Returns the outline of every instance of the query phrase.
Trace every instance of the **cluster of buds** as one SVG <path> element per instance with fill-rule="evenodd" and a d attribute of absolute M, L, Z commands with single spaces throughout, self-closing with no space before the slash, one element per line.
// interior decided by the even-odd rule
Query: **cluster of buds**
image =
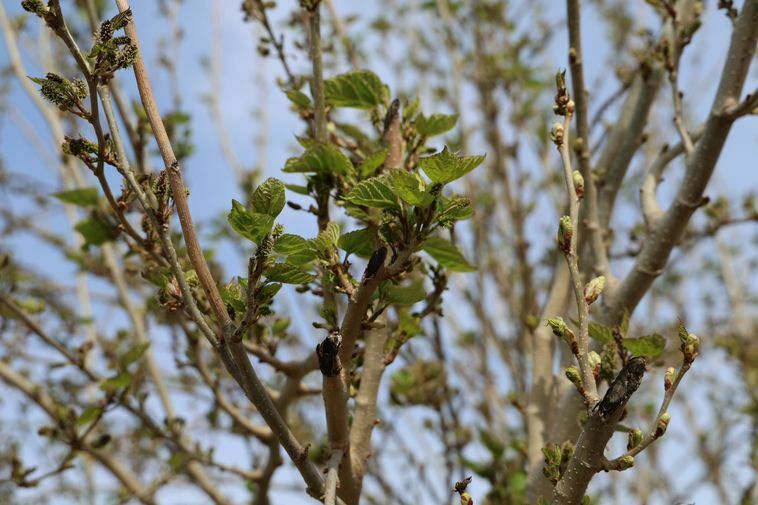
<path fill-rule="evenodd" d="M 654 435 L 654 438 L 659 438 L 664 435 L 666 431 L 671 418 L 670 414 L 668 412 L 664 412 L 658 419 Z"/>
<path fill-rule="evenodd" d="M 585 186 L 584 185 L 584 179 L 582 175 L 577 169 L 572 172 L 572 180 L 574 189 L 577 199 L 581 200 L 583 198 Z"/>
<path fill-rule="evenodd" d="M 88 57 L 96 59 L 94 69 L 95 73 L 103 83 L 108 81 L 118 69 L 129 68 L 135 61 L 138 53 L 137 48 L 132 42 L 130 38 L 125 36 L 113 37 L 114 32 L 125 27 L 131 20 L 131 9 L 120 13 L 109 20 L 104 21 L 99 28 L 94 45 Z"/>
<path fill-rule="evenodd" d="M 605 286 L 605 276 L 600 276 L 591 280 L 585 285 L 584 290 L 584 296 L 585 302 L 589 305 L 596 301 L 599 296 L 602 292 Z"/>
<path fill-rule="evenodd" d="M 667 393 L 670 390 L 676 377 L 676 371 L 674 367 L 670 367 L 665 370 L 664 376 L 664 389 Z"/>
<path fill-rule="evenodd" d="M 678 333 L 680 341 L 680 349 L 683 355 L 685 364 L 691 364 L 697 356 L 699 352 L 700 339 L 695 334 L 689 333 L 684 325 L 680 323 Z"/>
<path fill-rule="evenodd" d="M 627 450 L 631 450 L 638 446 L 642 442 L 644 437 L 643 432 L 639 429 L 634 429 L 629 431 L 628 435 Z"/>
<path fill-rule="evenodd" d="M 29 77 L 32 81 L 41 86 L 40 91 L 44 98 L 62 110 L 69 111 L 76 107 L 82 111 L 81 100 L 87 97 L 88 91 L 86 83 L 79 79 L 74 79 L 70 80 L 53 73 L 49 73 L 43 78 L 39 78 Z"/>
<path fill-rule="evenodd" d="M 560 250 L 566 254 L 571 253 L 571 242 L 574 230 L 572 221 L 569 216 L 562 216 L 559 221 L 559 229 L 556 238 Z"/>
<path fill-rule="evenodd" d="M 75 138 L 65 136 L 62 145 L 62 150 L 64 154 L 67 154 L 78 158 L 85 162 L 89 167 L 96 163 L 99 150 L 97 144 L 83 137 Z"/>

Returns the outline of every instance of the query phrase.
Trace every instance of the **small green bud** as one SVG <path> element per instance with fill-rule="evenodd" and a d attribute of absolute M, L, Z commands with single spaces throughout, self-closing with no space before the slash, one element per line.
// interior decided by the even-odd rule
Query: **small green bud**
<path fill-rule="evenodd" d="M 584 289 L 584 298 L 587 304 L 591 304 L 596 301 L 599 296 L 602 292 L 605 286 L 605 276 L 600 276 L 593 279 L 587 283 Z"/>
<path fill-rule="evenodd" d="M 569 216 L 562 216 L 559 221 L 559 228 L 557 236 L 557 241 L 560 249 L 565 253 L 569 253 L 571 249 L 571 239 L 573 235 L 573 224 Z"/>
<path fill-rule="evenodd" d="M 678 333 L 681 345 L 680 349 L 684 357 L 684 361 L 689 364 L 693 362 L 699 353 L 700 338 L 689 332 L 683 324 L 680 323 Z"/>
<path fill-rule="evenodd" d="M 549 326 L 553 332 L 554 335 L 560 338 L 564 337 L 568 328 L 563 318 L 558 316 L 558 317 L 551 318 L 546 321 L 546 326 Z"/>
<path fill-rule="evenodd" d="M 22 8 L 28 12 L 41 16 L 47 13 L 48 9 L 45 5 L 41 0 L 23 0 L 21 3 Z"/>
<path fill-rule="evenodd" d="M 665 392 L 670 390 L 674 381 L 676 377 L 676 371 L 674 367 L 670 367 L 665 370 L 664 376 L 664 388 Z"/>
<path fill-rule="evenodd" d="M 639 429 L 634 429 L 628 433 L 628 437 L 627 450 L 630 450 L 639 445 L 642 441 L 644 436 L 642 431 Z"/>
<path fill-rule="evenodd" d="M 658 420 L 654 437 L 658 438 L 664 435 L 666 431 L 671 418 L 670 414 L 667 411 L 660 416 Z"/>
<path fill-rule="evenodd" d="M 583 198 L 584 192 L 584 179 L 582 175 L 577 169 L 572 172 L 572 177 L 575 193 L 578 199 Z"/>
<path fill-rule="evenodd" d="M 634 457 L 630 455 L 622 457 L 619 461 L 619 466 L 618 470 L 621 471 L 628 469 L 634 466 Z"/>
<path fill-rule="evenodd" d="M 555 122 L 551 128 L 550 137 L 556 146 L 562 146 L 564 139 L 564 129 L 563 124 L 559 122 Z"/>
<path fill-rule="evenodd" d="M 565 375 L 572 384 L 578 389 L 581 394 L 584 390 L 581 378 L 580 372 L 576 366 L 570 366 L 565 369 Z"/>

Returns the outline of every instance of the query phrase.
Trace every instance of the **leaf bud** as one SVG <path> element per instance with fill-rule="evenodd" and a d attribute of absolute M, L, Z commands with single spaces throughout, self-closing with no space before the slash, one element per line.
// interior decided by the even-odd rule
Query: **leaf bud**
<path fill-rule="evenodd" d="M 582 175 L 578 170 L 574 170 L 572 173 L 573 184 L 576 196 L 579 199 L 583 198 L 584 192 L 584 179 Z"/>
<path fill-rule="evenodd" d="M 670 390 L 674 381 L 676 377 L 676 371 L 674 367 L 670 367 L 665 370 L 664 376 L 664 388 L 665 392 Z"/>
<path fill-rule="evenodd" d="M 584 298 L 587 304 L 591 304 L 596 301 L 599 296 L 602 292 L 605 286 L 605 276 L 598 276 L 590 281 L 585 285 L 584 292 Z"/>
<path fill-rule="evenodd" d="M 642 431 L 639 429 L 633 429 L 628 433 L 628 437 L 627 450 L 630 450 L 638 446 L 642 441 L 644 436 Z"/>

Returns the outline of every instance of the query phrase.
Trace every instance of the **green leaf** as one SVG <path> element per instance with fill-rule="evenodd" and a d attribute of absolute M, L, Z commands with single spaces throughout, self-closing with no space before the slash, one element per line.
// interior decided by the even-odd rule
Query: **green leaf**
<path fill-rule="evenodd" d="M 470 264 L 456 247 L 446 239 L 439 237 L 429 237 L 423 244 L 422 249 L 430 255 L 442 266 L 452 271 L 461 272 L 471 272 L 476 271 L 476 267 Z"/>
<path fill-rule="evenodd" d="M 270 303 L 273 298 L 278 292 L 281 289 L 282 285 L 281 283 L 268 283 L 263 285 L 257 293 L 255 297 L 257 302 L 264 304 Z"/>
<path fill-rule="evenodd" d="M 338 243 L 338 247 L 349 254 L 355 254 L 360 257 L 369 258 L 375 249 L 375 236 L 373 231 L 367 227 L 359 230 L 352 231 L 345 234 L 340 237 Z"/>
<path fill-rule="evenodd" d="M 622 341 L 622 346 L 636 356 L 644 356 L 651 359 L 654 359 L 662 355 L 665 349 L 666 343 L 666 339 L 659 334 L 655 333 L 637 338 L 624 338 Z"/>
<path fill-rule="evenodd" d="M 286 189 L 287 189 L 295 193 L 303 195 L 308 196 L 310 193 L 307 187 L 307 186 L 298 185 L 292 184 L 285 184 Z"/>
<path fill-rule="evenodd" d="M 429 137 L 444 133 L 455 127 L 458 119 L 458 115 L 433 114 L 427 118 L 422 114 L 416 118 L 415 123 L 417 131 L 422 135 Z"/>
<path fill-rule="evenodd" d="M 395 285 L 390 282 L 385 283 L 381 288 L 383 298 L 390 303 L 401 305 L 412 305 L 425 299 L 426 297 L 426 292 L 423 281 L 418 281 L 405 286 L 401 285 Z"/>
<path fill-rule="evenodd" d="M 392 189 L 402 200 L 411 205 L 421 207 L 426 207 L 434 201 L 434 197 L 425 191 L 425 183 L 418 174 L 404 170 L 392 170 L 389 175 L 389 180 Z"/>
<path fill-rule="evenodd" d="M 589 336 L 594 339 L 601 343 L 608 343 L 614 340 L 612 328 L 603 324 L 593 321 L 589 321 Z"/>
<path fill-rule="evenodd" d="M 348 107 L 363 109 L 371 108 L 384 102 L 385 90 L 384 85 L 377 75 L 370 71 L 364 70 L 358 70 L 339 75 L 324 82 L 325 97 L 328 103 L 335 106 Z"/>
<path fill-rule="evenodd" d="M 65 203 L 86 207 L 97 205 L 99 198 L 99 192 L 97 188 L 93 187 L 87 187 L 85 188 L 79 188 L 67 191 L 56 193 L 52 195 L 54 197 Z"/>
<path fill-rule="evenodd" d="M 358 169 L 359 175 L 363 178 L 371 176 L 383 165 L 388 153 L 388 149 L 383 149 L 366 157 L 359 167 Z"/>
<path fill-rule="evenodd" d="M 122 370 L 126 370 L 128 366 L 136 361 L 146 352 L 150 345 L 149 341 L 137 344 L 131 348 L 119 357 L 119 368 Z"/>
<path fill-rule="evenodd" d="M 239 281 L 231 281 L 226 285 L 221 287 L 220 294 L 222 300 L 226 305 L 230 306 L 236 311 L 241 313 L 245 311 L 246 306 L 245 295 L 245 291 Z"/>
<path fill-rule="evenodd" d="M 463 157 L 449 151 L 446 145 L 442 152 L 426 157 L 420 158 L 419 163 L 424 172 L 432 181 L 437 183 L 446 184 L 462 177 L 481 164 L 484 160 L 486 156 L 475 156 Z"/>
<path fill-rule="evenodd" d="M 285 187 L 283 183 L 277 179 L 273 178 L 269 178 L 256 188 L 253 194 L 252 203 L 252 209 L 257 213 L 270 215 L 275 218 L 280 214 L 284 207 L 286 202 L 285 193 Z"/>
<path fill-rule="evenodd" d="M 78 416 L 75 422 L 75 426 L 79 427 L 80 426 L 87 425 L 94 421 L 99 416 L 102 411 L 102 408 L 93 406 L 89 406 Z"/>
<path fill-rule="evenodd" d="M 296 105 L 301 108 L 309 108 L 311 105 L 311 99 L 307 95 L 302 92 L 298 90 L 292 89 L 288 89 L 285 93 L 288 99 Z"/>
<path fill-rule="evenodd" d="M 250 212 L 238 201 L 232 199 L 232 208 L 227 217 L 228 222 L 237 233 L 257 244 L 270 232 L 273 226 L 275 218 L 270 215 L 266 214 Z"/>
<path fill-rule="evenodd" d="M 455 197 L 451 198 L 443 198 L 439 205 L 440 210 L 437 216 L 437 221 L 455 221 L 469 219 L 473 214 L 473 209 L 469 198 L 461 197 Z"/>
<path fill-rule="evenodd" d="M 384 209 L 399 209 L 399 203 L 397 197 L 392 190 L 389 180 L 386 176 L 380 176 L 365 180 L 357 185 L 345 196 L 345 200 L 356 205 L 360 205 L 368 207 Z"/>
<path fill-rule="evenodd" d="M 327 252 L 332 248 L 337 246 L 340 236 L 340 226 L 335 222 L 329 222 L 324 230 L 320 232 L 314 242 L 317 249 L 321 252 Z"/>
<path fill-rule="evenodd" d="M 277 263 L 266 271 L 264 274 L 269 281 L 290 284 L 305 284 L 313 281 L 316 278 L 311 274 L 294 265 L 287 263 Z"/>
<path fill-rule="evenodd" d="M 74 227 L 83 237 L 85 241 L 84 246 L 93 245 L 97 246 L 114 239 L 116 235 L 112 226 L 107 222 L 96 217 L 91 217 L 78 222 Z"/>
<path fill-rule="evenodd" d="M 274 246 L 275 251 L 287 257 L 288 262 L 293 264 L 300 265 L 305 264 L 317 258 L 317 249 L 313 240 L 308 240 L 295 234 L 282 234 L 279 238 Z"/>
<path fill-rule="evenodd" d="M 354 168 L 349 158 L 333 144 L 323 143 L 318 143 L 306 149 L 302 156 L 288 159 L 282 171 L 290 173 L 334 173 L 342 175 L 346 175 L 352 172 Z"/>
<path fill-rule="evenodd" d="M 129 372 L 124 371 L 115 376 L 109 378 L 102 382 L 100 389 L 106 392 L 110 393 L 114 393 L 120 389 L 124 389 L 130 386 L 132 382 L 132 376 Z"/>
<path fill-rule="evenodd" d="M 178 472 L 182 470 L 186 464 L 190 461 L 190 457 L 187 453 L 181 452 L 173 452 L 169 459 L 168 463 L 171 468 L 174 472 Z"/>

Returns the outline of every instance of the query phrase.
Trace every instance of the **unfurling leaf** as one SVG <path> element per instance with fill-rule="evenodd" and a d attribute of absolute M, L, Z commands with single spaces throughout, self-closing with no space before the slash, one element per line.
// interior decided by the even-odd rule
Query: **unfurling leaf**
<path fill-rule="evenodd" d="M 264 274 L 267 279 L 271 282 L 275 282 L 289 284 L 306 284 L 314 280 L 315 277 L 311 274 L 301 269 L 297 266 L 287 263 L 278 263 L 267 270 Z"/>
<path fill-rule="evenodd" d="M 446 145 L 442 152 L 426 157 L 420 158 L 419 164 L 426 175 L 434 182 L 442 184 L 446 184 L 462 177 L 484 162 L 485 156 L 473 156 L 463 157 L 449 151 Z"/>
<path fill-rule="evenodd" d="M 423 244 L 422 249 L 433 257 L 440 265 L 452 271 L 461 272 L 472 272 L 477 269 L 468 262 L 462 254 L 453 244 L 441 237 L 429 237 Z"/>
<path fill-rule="evenodd" d="M 85 188 L 78 188 L 53 194 L 52 196 L 65 203 L 86 207 L 96 206 L 99 198 L 99 193 L 97 188 L 93 187 L 87 187 Z"/>
<path fill-rule="evenodd" d="M 277 179 L 273 178 L 269 178 L 257 187 L 253 194 L 252 201 L 252 209 L 257 213 L 270 215 L 275 218 L 280 214 L 284 207 L 286 202 L 285 193 L 285 187 L 283 183 Z"/>
<path fill-rule="evenodd" d="M 269 234 L 273 226 L 275 218 L 268 214 L 251 212 L 245 208 L 245 206 L 236 200 L 232 200 L 232 208 L 227 217 L 228 222 L 237 233 L 257 244 L 259 244 L 265 236 Z"/>
<path fill-rule="evenodd" d="M 397 197 L 391 188 L 391 184 L 386 176 L 381 176 L 365 180 L 357 185 L 345 196 L 345 200 L 355 205 L 359 205 L 373 208 L 386 209 L 395 209 L 399 208 L 399 203 Z"/>
<path fill-rule="evenodd" d="M 385 86 L 375 73 L 365 70 L 358 70 L 339 75 L 324 82 L 325 97 L 328 103 L 335 106 L 365 109 L 374 107 L 384 102 L 385 94 Z"/>

